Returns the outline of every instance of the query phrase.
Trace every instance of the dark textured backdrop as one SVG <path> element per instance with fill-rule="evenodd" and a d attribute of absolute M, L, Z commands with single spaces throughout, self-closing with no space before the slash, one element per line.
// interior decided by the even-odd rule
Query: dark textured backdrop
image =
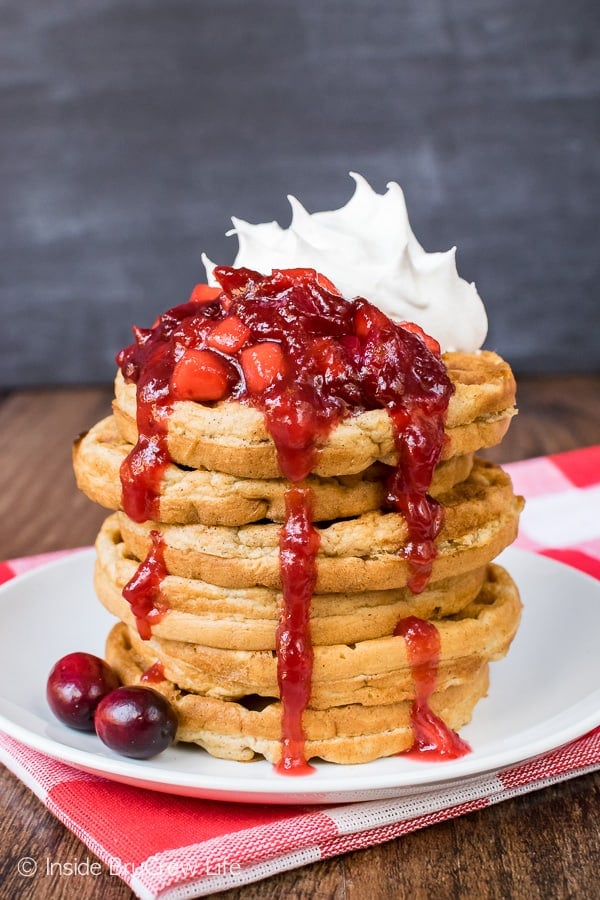
<path fill-rule="evenodd" d="M 222 263 L 231 263 L 238 242 L 224 237 L 231 213 L 253 221 L 290 221 L 285 194 L 294 193 L 311 210 L 340 206 L 353 192 L 348 169 L 362 172 L 380 192 L 389 179 L 403 184 L 415 233 L 429 251 L 458 245 L 459 272 L 479 285 L 491 322 L 488 346 L 498 349 L 521 371 L 598 369 L 598 323 L 600 170 L 600 5 L 597 0 L 369 0 L 254 0 L 0 0 L 0 100 L 2 153 L 0 159 L 0 386 L 110 380 L 115 350 L 130 340 L 130 323 L 148 324 L 158 311 L 182 301 L 201 275 L 200 250 Z"/>

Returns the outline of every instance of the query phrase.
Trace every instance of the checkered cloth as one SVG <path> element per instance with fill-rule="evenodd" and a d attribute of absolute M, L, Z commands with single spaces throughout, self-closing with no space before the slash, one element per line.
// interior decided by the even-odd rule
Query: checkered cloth
<path fill-rule="evenodd" d="M 81 839 L 115 876 L 120 876 L 140 898 L 192 898 L 264 879 L 273 874 L 350 851 L 371 846 L 416 830 L 600 768 L 600 727 L 579 739 L 548 754 L 505 771 L 404 799 L 371 801 L 334 807 L 248 805 L 171 796 L 120 784 L 76 770 L 30 749 L 0 733 L 0 758 L 44 803 L 49 810 Z M 517 546 L 557 559 L 600 579 L 600 446 L 564 454 L 520 462 L 506 467 L 513 479 L 515 490 L 528 498 Z M 0 565 L 0 580 L 6 580 L 55 556 L 11 561 Z"/>

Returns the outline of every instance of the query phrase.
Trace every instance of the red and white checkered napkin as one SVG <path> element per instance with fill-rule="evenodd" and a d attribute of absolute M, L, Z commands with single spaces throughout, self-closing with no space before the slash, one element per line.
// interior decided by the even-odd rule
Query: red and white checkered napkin
<path fill-rule="evenodd" d="M 0 734 L 0 758 L 106 865 L 115 876 L 120 876 L 140 898 L 191 898 L 259 880 L 280 872 L 356 849 L 371 846 L 427 826 L 600 768 L 600 728 L 538 759 L 517 765 L 506 771 L 399 800 L 381 800 L 330 807 L 247 805 L 172 796 L 123 785 L 75 770 Z M 600 579 L 600 446 L 565 454 L 526 461 L 507 466 L 517 490 L 528 498 L 517 545 L 559 559 Z M 33 558 L 0 565 L 0 580 L 5 580 L 46 559 Z"/>

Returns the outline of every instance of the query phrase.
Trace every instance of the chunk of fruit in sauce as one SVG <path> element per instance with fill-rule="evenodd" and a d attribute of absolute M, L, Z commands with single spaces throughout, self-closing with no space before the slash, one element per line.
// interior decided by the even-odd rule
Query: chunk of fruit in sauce
<path fill-rule="evenodd" d="M 209 333 L 206 339 L 207 345 L 213 349 L 229 354 L 234 354 L 241 350 L 251 336 L 251 331 L 236 315 L 229 315 L 227 318 L 223 319 L 216 324 Z"/>
<path fill-rule="evenodd" d="M 247 392 L 251 395 L 261 394 L 278 381 L 284 378 L 286 370 L 286 365 L 284 353 L 280 344 L 272 341 L 263 341 L 243 350 L 240 356 L 241 364 L 245 379 Z"/>
<path fill-rule="evenodd" d="M 190 400 L 198 402 L 209 402 L 223 399 L 228 394 L 230 385 L 235 377 L 234 373 L 230 370 L 226 362 L 211 350 L 186 349 L 174 365 L 173 371 L 170 382 L 170 388 L 174 398 L 180 400 Z"/>

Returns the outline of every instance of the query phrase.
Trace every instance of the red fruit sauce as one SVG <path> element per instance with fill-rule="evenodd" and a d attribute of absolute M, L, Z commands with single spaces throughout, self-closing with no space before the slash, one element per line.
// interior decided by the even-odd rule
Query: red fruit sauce
<path fill-rule="evenodd" d="M 401 619 L 397 624 L 393 634 L 402 636 L 405 641 L 415 687 L 415 698 L 411 712 L 411 718 L 414 734 L 414 744 L 404 755 L 432 761 L 450 760 L 459 758 L 470 752 L 471 748 L 432 711 L 429 705 L 429 700 L 436 686 L 440 653 L 440 634 L 431 622 L 412 616 Z"/>
<path fill-rule="evenodd" d="M 165 678 L 164 668 L 161 661 L 157 661 L 144 671 L 139 680 L 142 683 L 157 683 L 163 681 Z"/>
<path fill-rule="evenodd" d="M 161 621 L 168 612 L 168 606 L 161 597 L 161 583 L 168 573 L 164 558 L 164 540 L 160 532 L 156 530 L 150 531 L 151 545 L 145 560 L 139 566 L 135 574 L 123 589 L 123 596 L 130 605 L 135 619 L 139 635 L 144 640 L 149 640 L 151 636 L 151 626 Z"/>
<path fill-rule="evenodd" d="M 198 401 L 235 400 L 260 408 L 274 443 L 281 472 L 290 482 L 301 482 L 315 467 L 320 446 L 341 419 L 372 409 L 387 409 L 393 426 L 399 464 L 390 470 L 387 486 L 387 506 L 405 515 L 410 539 L 398 552 L 408 560 L 410 589 L 419 593 L 427 583 L 435 556 L 435 540 L 442 526 L 443 510 L 427 493 L 444 441 L 444 424 L 452 387 L 436 342 L 411 323 L 395 323 L 365 299 L 344 300 L 329 281 L 310 269 L 274 270 L 269 277 L 245 268 L 216 267 L 214 274 L 222 290 L 196 287 L 189 301 L 160 315 L 150 329 L 134 329 L 135 342 L 118 354 L 117 361 L 126 380 L 136 383 L 138 442 L 122 466 L 123 509 L 135 522 L 159 517 L 159 488 L 164 469 L 170 460 L 167 444 L 168 420 L 174 401 L 193 398 L 198 383 Z M 284 592 L 277 642 L 279 680 L 283 707 L 282 772 L 310 771 L 304 759 L 301 718 L 310 696 L 312 657 L 309 626 L 310 601 L 314 584 L 318 543 L 311 521 L 309 492 L 290 489 L 281 540 L 281 569 Z M 150 606 L 158 614 L 155 585 L 162 579 L 150 575 L 150 556 L 140 567 L 145 573 L 131 581 L 148 585 L 155 594 Z M 136 614 L 139 629 L 149 632 L 149 611 Z M 156 555 L 157 572 L 163 568 Z"/>
<path fill-rule="evenodd" d="M 304 735 L 302 727 L 302 713 L 310 700 L 313 653 L 310 631 L 310 607 L 317 576 L 316 559 L 321 538 L 312 524 L 311 490 L 293 487 L 286 490 L 286 516 L 280 539 L 280 563 L 284 602 L 276 634 L 278 682 L 283 709 L 282 758 L 276 770 L 290 774 L 305 774 L 313 768 L 306 763 L 304 753 Z"/>

